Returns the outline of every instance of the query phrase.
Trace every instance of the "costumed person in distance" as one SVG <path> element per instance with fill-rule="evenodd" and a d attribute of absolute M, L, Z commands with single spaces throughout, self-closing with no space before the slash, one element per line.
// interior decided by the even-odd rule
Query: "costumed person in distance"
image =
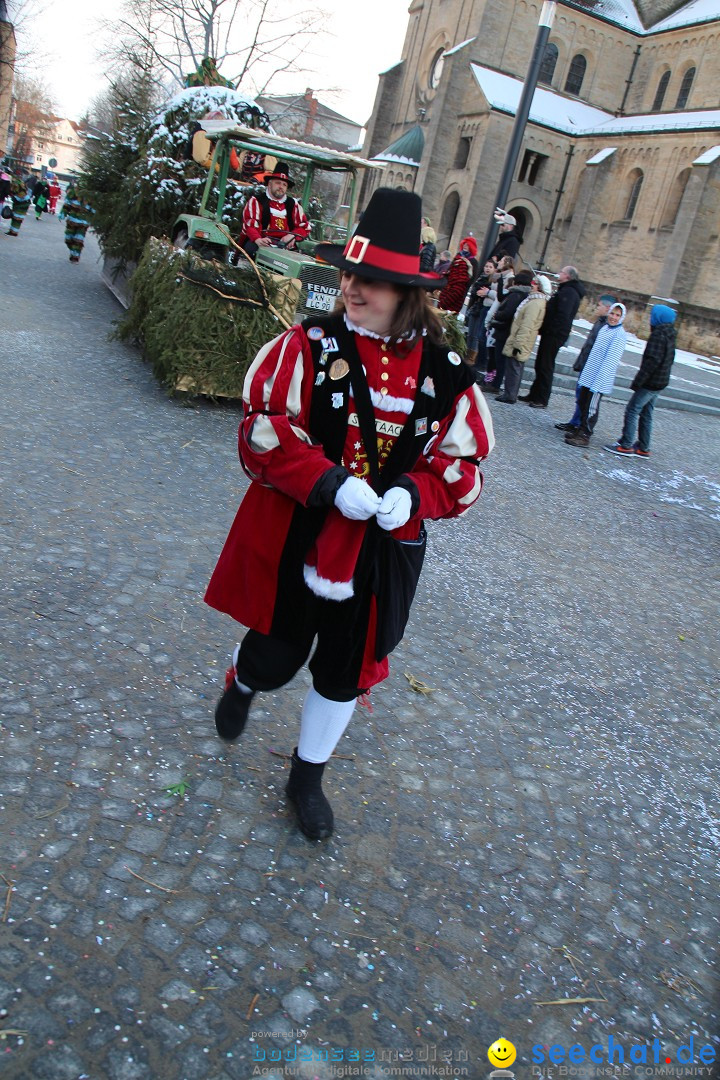
<path fill-rule="evenodd" d="M 37 181 L 33 191 L 32 201 L 35 208 L 36 220 L 40 220 L 43 213 L 48 211 L 50 196 L 50 188 L 49 183 L 42 178 Z"/>
<path fill-rule="evenodd" d="M 67 188 L 65 200 L 59 217 L 66 220 L 65 243 L 70 253 L 69 258 L 72 263 L 79 262 L 85 241 L 85 237 L 94 211 L 87 201 L 81 187 L 75 182 L 70 182 Z"/>
<path fill-rule="evenodd" d="M 243 210 L 243 227 L 239 244 L 252 259 L 260 246 L 276 246 L 294 250 L 298 241 L 308 238 L 310 225 L 301 203 L 286 193 L 294 185 L 286 162 L 278 161 L 273 171 L 262 176 L 267 189 L 249 198 Z"/>
<path fill-rule="evenodd" d="M 27 189 L 25 184 L 16 174 L 11 174 L 10 183 L 10 195 L 12 203 L 12 215 L 9 228 L 6 233 L 11 236 L 17 236 L 25 218 L 29 206 L 31 201 L 31 194 Z"/>
<path fill-rule="evenodd" d="M 254 694 L 283 687 L 304 664 L 316 644 L 308 665 L 314 682 L 305 699 L 286 792 L 303 833 L 312 840 L 331 836 L 335 818 L 321 787 L 323 771 L 350 719 L 358 698 L 388 676 L 388 656 L 403 637 L 425 552 L 424 519 L 457 518 L 481 495 L 480 464 L 495 443 L 489 409 L 467 365 L 444 346 L 442 325 L 427 296 L 441 281 L 419 270 L 420 199 L 415 193 L 381 188 L 375 192 L 347 245 L 319 244 L 316 256 L 341 269 L 341 299 L 335 313 L 311 317 L 265 345 L 249 369 L 244 386 L 245 415 L 239 430 L 239 458 L 251 481 L 207 589 L 206 602 L 249 628 L 235 652 L 214 717 L 220 737 L 233 741 L 243 732 Z"/>

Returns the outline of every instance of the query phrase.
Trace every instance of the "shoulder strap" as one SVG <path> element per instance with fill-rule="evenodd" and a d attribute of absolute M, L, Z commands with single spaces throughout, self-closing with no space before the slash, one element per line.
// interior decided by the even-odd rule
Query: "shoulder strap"
<path fill-rule="evenodd" d="M 350 368 L 350 378 L 353 396 L 357 412 L 359 425 L 367 457 L 373 487 L 378 488 L 380 479 L 377 446 L 377 435 L 374 410 L 362 362 L 354 340 L 354 334 L 346 327 L 344 319 L 339 317 L 336 335 L 342 355 L 346 360 Z"/>
<path fill-rule="evenodd" d="M 364 446 L 373 487 L 379 488 L 379 469 L 374 411 L 361 359 L 354 340 L 354 334 L 347 329 L 342 314 L 334 314 L 308 317 L 300 324 L 307 335 L 315 365 L 322 365 L 325 357 L 323 336 L 313 331 L 322 330 L 326 339 L 336 341 L 338 358 L 345 359 L 349 369 L 346 377 L 351 386 L 362 440 Z M 332 409 L 332 422 L 339 418 L 340 414 Z M 327 418 L 324 425 L 325 435 L 329 437 Z M 345 422 L 343 420 L 342 442 L 344 442 Z M 338 436 L 335 430 L 333 438 Z"/>
<path fill-rule="evenodd" d="M 261 227 L 263 232 L 267 231 L 270 221 L 270 212 L 269 201 L 265 192 L 263 191 L 256 195 L 261 211 Z"/>

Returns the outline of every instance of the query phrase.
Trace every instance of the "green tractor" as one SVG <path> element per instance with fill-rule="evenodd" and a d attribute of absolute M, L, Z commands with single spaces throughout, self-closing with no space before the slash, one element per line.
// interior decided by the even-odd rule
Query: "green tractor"
<path fill-rule="evenodd" d="M 255 257 L 257 266 L 271 274 L 299 282 L 299 298 L 294 314 L 296 321 L 312 314 L 332 311 L 339 292 L 337 269 L 312 257 L 315 246 L 320 241 L 343 242 L 354 220 L 362 175 L 368 169 L 383 169 L 382 165 L 362 159 L 350 153 L 323 148 L 259 130 L 239 126 L 226 120 L 205 120 L 202 128 L 214 147 L 199 210 L 194 214 L 181 214 L 174 223 L 171 238 L 177 248 L 191 247 L 207 258 L 226 262 L 234 248 L 223 215 L 228 187 L 232 153 L 242 151 L 279 157 L 304 173 L 304 181 L 297 196 L 310 218 L 312 239 L 301 241 L 296 251 L 275 247 L 260 247 Z M 344 174 L 342 197 L 344 223 L 329 222 L 311 217 L 313 184 L 319 171 Z"/>

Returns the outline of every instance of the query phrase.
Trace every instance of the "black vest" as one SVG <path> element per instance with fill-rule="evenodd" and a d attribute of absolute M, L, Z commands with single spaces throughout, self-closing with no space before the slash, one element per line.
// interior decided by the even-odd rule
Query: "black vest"
<path fill-rule="evenodd" d="M 267 231 L 271 220 L 270 201 L 265 191 L 261 191 L 256 197 L 260 205 L 261 211 L 261 225 L 263 234 Z M 286 196 L 285 203 L 287 218 L 287 229 L 289 233 L 293 230 L 293 214 L 295 202 L 290 196 Z"/>

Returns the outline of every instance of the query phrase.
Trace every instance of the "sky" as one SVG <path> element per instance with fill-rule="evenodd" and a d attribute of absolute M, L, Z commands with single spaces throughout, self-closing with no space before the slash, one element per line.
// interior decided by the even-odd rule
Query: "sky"
<path fill-rule="evenodd" d="M 308 72 L 283 77 L 269 88 L 269 92 L 283 93 L 302 92 L 310 86 L 324 103 L 358 123 L 365 124 L 372 111 L 378 75 L 400 59 L 408 19 L 407 10 L 409 0 L 363 0 L 362 5 L 351 5 L 345 0 L 316 0 L 317 5 L 328 13 L 327 32 L 316 44 Z M 47 3 L 43 14 L 34 18 L 24 35 L 29 41 L 19 41 L 19 48 L 26 47 L 43 60 L 37 66 L 62 115 L 74 120 L 80 119 L 90 101 L 107 86 L 98 52 L 102 38 L 97 18 L 112 19 L 120 9 L 120 0 L 66 0 L 61 4 Z M 337 88 L 338 93 L 330 93 L 329 88 Z"/>

